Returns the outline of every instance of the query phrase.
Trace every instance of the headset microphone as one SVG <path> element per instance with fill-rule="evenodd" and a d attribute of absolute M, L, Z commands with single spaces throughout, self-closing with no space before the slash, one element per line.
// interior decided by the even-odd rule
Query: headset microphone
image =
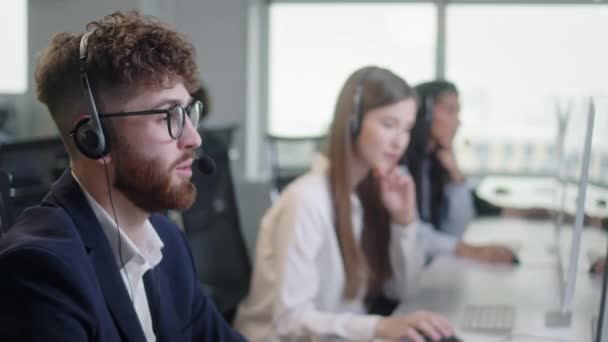
<path fill-rule="evenodd" d="M 207 175 L 212 174 L 215 172 L 216 168 L 216 164 L 214 160 L 208 155 L 203 152 L 201 152 L 198 159 L 197 158 L 196 164 L 198 168 L 202 173 Z"/>

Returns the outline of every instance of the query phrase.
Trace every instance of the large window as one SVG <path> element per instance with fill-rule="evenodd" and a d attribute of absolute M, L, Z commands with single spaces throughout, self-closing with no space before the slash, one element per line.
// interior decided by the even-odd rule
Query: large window
<path fill-rule="evenodd" d="M 462 106 L 461 125 L 456 141 L 457 157 L 466 173 L 554 174 L 557 163 L 558 112 L 570 111 L 568 141 L 575 145 L 565 147 L 572 158 L 580 158 L 584 132 L 582 118 L 586 112 L 585 101 L 592 95 L 598 102 L 590 174 L 592 181 L 608 184 L 608 140 L 603 132 L 608 125 L 608 66 L 608 6 L 601 4 L 568 4 L 556 0 L 556 4 L 493 3 L 428 0 L 380 3 L 315 1 L 271 3 L 269 8 L 268 101 L 268 132 L 285 136 L 317 135 L 325 132 L 330 122 L 338 91 L 349 74 L 363 65 L 374 64 L 389 67 L 412 84 L 439 77 L 454 81 L 460 90 Z"/>
<path fill-rule="evenodd" d="M 569 137 L 577 146 L 566 147 L 571 151 L 582 151 L 584 129 L 571 127 L 583 122 L 586 111 L 581 103 L 584 98 L 594 96 L 599 99 L 608 93 L 608 37 L 608 7 L 587 5 L 448 5 L 447 10 L 446 75 L 460 86 L 462 101 L 462 124 L 459 137 L 463 147 L 468 146 L 477 157 L 466 161 L 464 166 L 473 169 L 485 166 L 502 171 L 545 171 L 550 169 L 557 132 L 557 111 L 570 109 L 570 131 L 578 137 Z M 602 132 L 602 127 L 607 127 L 606 114 L 597 112 L 592 177 L 600 177 L 602 160 L 608 156 L 608 140 Z"/>
<path fill-rule="evenodd" d="M 27 52 L 27 0 L 12 0 L 10 1 L 3 1 L 0 5 L 0 45 L 2 48 L 2 53 L 0 53 L 0 94 L 20 94 L 25 93 L 27 86 L 27 67 L 28 63 Z"/>
<path fill-rule="evenodd" d="M 434 77 L 435 59 L 436 13 L 434 5 L 414 3 L 408 4 L 318 4 L 279 4 L 270 5 L 269 98 L 269 131 L 274 134 L 286 136 L 305 136 L 325 133 L 332 117 L 337 95 L 346 78 L 356 69 L 371 64 L 387 67 L 413 84 Z"/>

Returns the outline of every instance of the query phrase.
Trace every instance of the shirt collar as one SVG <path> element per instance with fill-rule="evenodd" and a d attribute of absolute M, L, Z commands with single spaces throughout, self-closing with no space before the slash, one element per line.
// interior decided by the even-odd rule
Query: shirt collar
<path fill-rule="evenodd" d="M 105 235 L 108 240 L 117 263 L 121 268 L 135 258 L 148 263 L 152 268 L 158 265 L 162 259 L 162 249 L 164 245 L 150 221 L 146 220 L 141 228 L 137 230 L 137 238 L 135 242 L 126 235 L 123 230 L 118 228 L 114 219 L 105 210 L 88 192 L 72 170 L 72 175 L 82 190 L 98 221 Z M 117 231 L 120 236 L 120 252 L 119 249 L 119 241 Z"/>

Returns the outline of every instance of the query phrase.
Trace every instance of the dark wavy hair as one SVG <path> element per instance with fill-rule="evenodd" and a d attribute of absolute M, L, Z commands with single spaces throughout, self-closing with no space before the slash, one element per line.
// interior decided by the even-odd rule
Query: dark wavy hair
<path fill-rule="evenodd" d="M 186 37 L 162 24 L 155 18 L 142 15 L 136 11 L 129 12 L 115 12 L 98 21 L 93 21 L 87 24 L 87 31 L 92 33 L 88 40 L 86 70 L 97 96 L 101 93 L 108 93 L 114 96 L 125 96 L 142 88 L 160 88 L 178 81 L 183 82 L 188 91 L 192 92 L 199 88 L 195 49 Z M 53 35 L 47 48 L 41 52 L 35 75 L 37 97 L 48 109 L 64 137 L 71 128 L 83 107 L 85 99 L 80 83 L 79 68 L 79 46 L 82 35 L 61 32 Z M 102 108 L 104 103 L 98 103 Z"/>
<path fill-rule="evenodd" d="M 416 120 L 411 132 L 411 140 L 400 163 L 407 165 L 414 180 L 417 189 L 416 193 L 418 209 L 422 208 L 422 164 L 425 159 L 429 159 L 431 163 L 430 176 L 431 190 L 431 204 L 430 202 L 431 214 L 430 221 L 437 230 L 440 226 L 441 214 L 443 203 L 444 188 L 448 180 L 448 175 L 446 171 L 436 158 L 433 152 L 428 150 L 429 143 L 431 138 L 431 132 L 433 105 L 443 94 L 453 94 L 458 95 L 458 91 L 455 85 L 449 81 L 441 80 L 421 83 L 415 87 L 418 95 L 419 105 Z"/>

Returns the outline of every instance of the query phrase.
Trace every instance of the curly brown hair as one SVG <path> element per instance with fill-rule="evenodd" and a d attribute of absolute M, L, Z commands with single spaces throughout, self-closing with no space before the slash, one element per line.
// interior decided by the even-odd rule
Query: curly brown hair
<path fill-rule="evenodd" d="M 87 31 L 92 32 L 88 40 L 87 49 L 86 71 L 96 93 L 132 91 L 143 88 L 160 88 L 181 80 L 190 93 L 199 88 L 195 49 L 185 36 L 167 27 L 155 18 L 143 15 L 136 11 L 115 12 L 98 21 L 93 21 L 87 24 Z M 79 68 L 79 46 L 82 35 L 63 32 L 53 35 L 48 47 L 41 53 L 35 76 L 38 100 L 45 104 L 53 117 L 62 135 L 67 134 L 86 102 L 80 83 Z"/>

